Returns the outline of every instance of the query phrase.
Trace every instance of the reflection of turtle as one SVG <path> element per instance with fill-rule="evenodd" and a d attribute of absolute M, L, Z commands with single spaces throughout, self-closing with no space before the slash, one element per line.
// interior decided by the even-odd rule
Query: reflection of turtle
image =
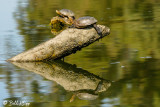
<path fill-rule="evenodd" d="M 90 90 L 92 89 L 88 90 L 83 89 L 85 90 L 80 90 L 76 92 L 75 93 L 72 97 L 71 96 L 70 102 L 74 101 L 76 95 L 79 99 L 86 100 L 96 100 L 94 99 L 98 98 L 98 93 L 101 92 L 102 92 L 103 88 L 109 89 L 107 88 L 111 86 L 111 83 L 109 81 L 101 80 L 98 84 L 95 90 Z"/>
<path fill-rule="evenodd" d="M 77 93 L 77 97 L 80 99 L 85 100 L 94 100 L 98 98 L 98 94 L 92 93 L 82 92 L 80 93 L 81 92 Z"/>
<path fill-rule="evenodd" d="M 87 16 L 83 17 L 81 17 L 78 19 L 74 21 L 73 27 L 80 28 L 94 27 L 97 32 L 101 37 L 102 33 L 102 32 L 98 26 L 97 28 L 96 22 L 97 24 L 97 20 L 93 17 Z"/>
<path fill-rule="evenodd" d="M 71 24 L 73 24 L 73 20 L 75 19 L 74 14 L 71 10 L 66 9 L 62 9 L 60 10 L 56 10 L 56 12 L 59 16 L 64 18 L 66 22 L 66 23 Z M 68 19 L 69 19 L 69 20 L 68 21 Z"/>
<path fill-rule="evenodd" d="M 85 100 L 96 100 L 94 99 L 98 98 L 98 93 L 94 90 L 78 90 L 80 91 L 76 91 L 72 96 L 70 100 L 70 102 L 73 102 L 76 96 L 80 99 Z"/>

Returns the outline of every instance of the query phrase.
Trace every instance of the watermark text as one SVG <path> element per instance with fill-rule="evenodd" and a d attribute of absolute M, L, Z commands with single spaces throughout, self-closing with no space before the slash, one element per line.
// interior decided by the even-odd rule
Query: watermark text
<path fill-rule="evenodd" d="M 4 100 L 3 103 L 3 105 L 12 106 L 24 106 L 27 107 L 25 106 L 29 107 L 30 103 L 22 100 Z"/>

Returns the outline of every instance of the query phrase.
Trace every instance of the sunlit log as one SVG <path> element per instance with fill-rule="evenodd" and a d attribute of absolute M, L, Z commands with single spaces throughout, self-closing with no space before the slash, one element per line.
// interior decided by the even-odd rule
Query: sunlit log
<path fill-rule="evenodd" d="M 84 29 L 70 28 L 68 28 L 63 31 L 55 37 L 43 43 L 42 43 L 35 47 L 17 55 L 7 60 L 9 61 L 13 61 L 24 62 L 29 61 L 27 62 L 33 61 L 37 61 L 50 60 L 59 59 L 76 52 L 76 51 L 81 49 L 82 48 L 87 46 L 96 41 L 102 37 L 102 38 L 109 34 L 110 33 L 110 29 L 107 27 L 102 25 L 98 25 L 98 26 L 102 32 L 102 36 L 98 35 L 95 29 L 92 27 Z"/>

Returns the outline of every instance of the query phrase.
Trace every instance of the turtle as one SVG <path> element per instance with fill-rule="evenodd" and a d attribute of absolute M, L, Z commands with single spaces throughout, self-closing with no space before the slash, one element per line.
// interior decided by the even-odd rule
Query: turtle
<path fill-rule="evenodd" d="M 97 21 L 94 17 L 88 16 L 83 16 L 85 17 L 81 17 L 74 21 L 74 22 L 72 26 L 72 27 L 79 28 L 83 28 L 94 27 L 97 32 L 100 36 L 102 36 L 102 32 L 98 26 L 96 25 Z"/>
<path fill-rule="evenodd" d="M 68 20 L 68 18 L 70 22 L 67 22 L 73 24 L 74 19 L 75 21 L 75 16 L 74 12 L 68 9 L 62 9 L 60 10 L 56 10 L 56 13 L 61 17 L 65 18 L 65 20 Z"/>

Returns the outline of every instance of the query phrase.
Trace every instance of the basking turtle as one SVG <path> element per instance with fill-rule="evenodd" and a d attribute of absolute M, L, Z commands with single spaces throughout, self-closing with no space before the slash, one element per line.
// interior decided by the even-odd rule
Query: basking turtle
<path fill-rule="evenodd" d="M 60 10 L 56 10 L 56 13 L 61 17 L 65 18 L 65 20 L 69 19 L 70 23 L 73 24 L 73 20 L 75 19 L 74 13 L 70 10 L 66 9 L 62 9 Z M 69 22 L 68 21 L 68 23 L 69 23 Z"/>
<path fill-rule="evenodd" d="M 97 32 L 100 36 L 102 36 L 102 32 L 98 26 L 96 25 L 97 21 L 94 17 L 86 16 L 84 17 L 80 17 L 79 19 L 75 20 L 73 25 L 72 26 L 77 28 L 81 28 L 94 27 Z"/>

